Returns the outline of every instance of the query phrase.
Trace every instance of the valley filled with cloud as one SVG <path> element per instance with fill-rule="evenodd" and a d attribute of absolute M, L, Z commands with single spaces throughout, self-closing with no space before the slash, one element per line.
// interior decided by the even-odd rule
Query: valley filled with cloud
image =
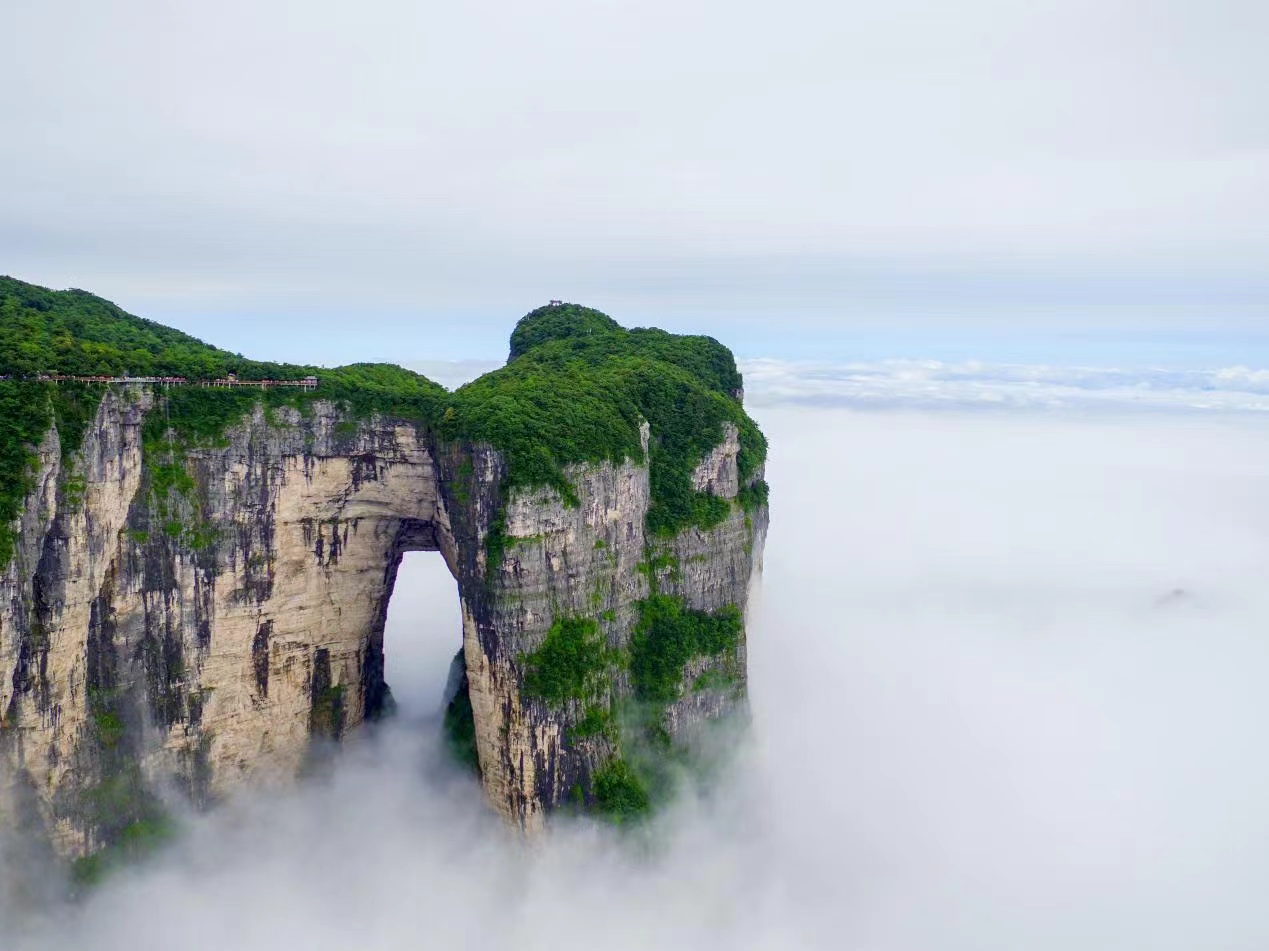
<path fill-rule="evenodd" d="M 751 730 L 714 784 L 690 791 L 651 827 L 626 832 L 564 819 L 545 840 L 522 843 L 483 807 L 475 781 L 452 770 L 439 750 L 437 708 L 447 660 L 459 643 L 452 583 L 437 559 L 406 562 L 388 630 L 388 677 L 403 705 L 397 722 L 348 746 L 334 774 L 296 790 L 238 797 L 207 816 L 188 818 L 176 844 L 72 905 L 33 906 L 13 860 L 4 865 L 6 948 L 399 948 L 819 948 L 910 951 L 1065 951 L 1119 948 L 1252 950 L 1269 942 L 1263 895 L 1269 883 L 1269 767 L 1261 754 L 1269 654 L 1269 437 L 1255 412 L 1169 410 L 1056 413 L 1018 398 L 999 412 L 908 407 L 912 392 L 895 384 L 887 412 L 818 406 L 843 377 L 821 380 L 749 365 L 749 396 L 771 441 L 772 526 L 750 622 Z M 945 387 L 1139 391 L 1131 381 L 1078 384 L 1070 371 L 1032 381 L 925 366 L 926 377 Z M 1233 384 L 1244 400 L 1269 398 L 1253 373 Z M 1203 392 L 1183 379 L 1166 390 Z"/>
<path fill-rule="evenodd" d="M 1213 369 L 1154 367 L 1117 368 L 998 363 L 975 360 L 957 361 L 897 359 L 853 362 L 758 359 L 742 363 L 750 399 L 760 405 L 853 406 L 858 408 L 1005 409 L 1101 411 L 1229 412 L 1244 414 L 1269 414 L 1269 371 L 1237 365 Z"/>

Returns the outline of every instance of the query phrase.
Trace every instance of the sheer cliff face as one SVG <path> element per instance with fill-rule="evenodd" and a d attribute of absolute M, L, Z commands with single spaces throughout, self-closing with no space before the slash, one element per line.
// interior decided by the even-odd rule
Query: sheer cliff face
<path fill-rule="evenodd" d="M 161 410 L 162 396 L 132 387 L 106 393 L 78 451 L 64 459 L 55 429 L 40 445 L 38 479 L 22 510 L 18 550 L 0 580 L 0 820 L 44 827 L 64 855 L 88 853 L 178 795 L 202 806 L 246 784 L 290 782 L 334 742 L 385 708 L 382 641 L 385 614 L 401 555 L 408 550 L 439 550 L 458 582 L 462 602 L 463 644 L 483 783 L 491 806 L 529 830 L 618 753 L 616 732 L 574 730 L 583 713 L 580 701 L 552 704 L 525 693 L 525 661 L 561 617 L 592 619 L 614 658 L 629 647 L 642 601 L 658 591 L 702 612 L 746 603 L 748 581 L 761 551 L 767 513 L 734 505 L 720 525 L 664 538 L 647 536 L 648 460 L 569 467 L 579 504 L 567 506 L 553 489 L 503 495 L 503 456 L 484 445 L 439 444 L 412 423 L 381 417 L 355 419 L 329 403 L 315 402 L 312 412 L 256 410 L 209 449 L 142 448 L 142 422 Z M 744 637 L 727 657 L 695 656 L 684 666 L 682 695 L 663 709 L 662 724 L 670 738 L 744 704 Z M 739 492 L 736 431 L 731 425 L 694 473 L 696 489 L 731 499 Z M 632 694 L 629 672 L 615 664 L 607 688 L 612 707 Z M 704 677 L 714 667 L 727 677 Z"/>

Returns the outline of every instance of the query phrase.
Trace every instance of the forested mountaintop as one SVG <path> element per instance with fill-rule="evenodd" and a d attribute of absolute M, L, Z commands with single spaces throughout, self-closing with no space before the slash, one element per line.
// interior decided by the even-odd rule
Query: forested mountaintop
<path fill-rule="evenodd" d="M 692 489 L 691 470 L 722 439 L 724 423 L 733 423 L 740 432 L 740 473 L 745 505 L 765 499 L 765 484 L 754 479 L 767 451 L 765 439 L 741 406 L 742 380 L 729 349 L 707 336 L 677 335 L 653 328 L 627 329 L 596 309 L 556 302 L 529 312 L 513 328 L 508 364 L 451 392 L 421 375 L 395 365 L 362 363 L 332 368 L 251 360 L 127 311 L 84 290 L 57 291 L 0 276 L 0 376 L 11 377 L 0 382 L 0 535 L 4 534 L 29 486 L 36 444 L 55 420 L 65 454 L 73 451 L 100 398 L 100 386 L 39 381 L 39 375 L 178 376 L 194 381 L 235 375 L 243 380 L 319 378 L 317 391 L 207 389 L 189 385 L 164 391 L 166 434 L 190 446 L 216 437 L 259 402 L 307 407 L 314 400 L 337 400 L 360 412 L 396 415 L 426 428 L 438 439 L 487 443 L 506 453 L 507 488 L 550 485 L 569 502 L 575 497 L 564 470 L 568 464 L 640 458 L 640 423 L 649 422 L 653 503 L 648 515 L 649 529 L 662 533 L 718 523 L 729 509 L 724 499 Z"/>

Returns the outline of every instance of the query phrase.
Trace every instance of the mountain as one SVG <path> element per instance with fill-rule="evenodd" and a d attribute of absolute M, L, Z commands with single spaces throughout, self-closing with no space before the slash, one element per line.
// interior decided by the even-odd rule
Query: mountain
<path fill-rule="evenodd" d="M 568 303 L 537 308 L 516 324 L 506 365 L 452 392 L 398 366 L 362 365 L 331 369 L 250 361 L 133 315 L 83 291 L 54 291 L 0 279 L 0 333 L 8 379 L 0 381 L 0 761 L 0 814 L 43 833 L 89 877 L 166 829 L 165 797 L 174 790 L 201 807 L 248 785 L 293 778 L 316 764 L 349 732 L 392 707 L 383 674 L 383 626 L 399 560 L 407 550 L 439 550 L 456 579 L 462 608 L 464 695 L 452 701 L 446 725 L 475 762 L 490 805 L 528 832 L 541 828 L 549 811 L 568 804 L 620 821 L 639 817 L 667 795 L 675 770 L 705 725 L 744 710 L 746 683 L 744 609 L 767 526 L 764 438 L 742 407 L 743 383 L 728 348 L 709 338 L 622 327 L 601 312 Z M 40 377 L 40 375 L 186 377 L 184 384 L 55 382 Z M 316 388 L 209 385 L 236 381 L 317 379 Z"/>

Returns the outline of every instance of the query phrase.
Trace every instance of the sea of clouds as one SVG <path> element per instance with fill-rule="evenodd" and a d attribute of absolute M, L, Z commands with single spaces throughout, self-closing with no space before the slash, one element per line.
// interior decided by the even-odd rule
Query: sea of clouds
<path fill-rule="evenodd" d="M 1040 380 L 919 363 L 906 370 L 897 365 L 816 376 L 785 364 L 748 364 L 749 398 L 771 441 L 772 521 L 763 571 L 750 606 L 751 732 L 716 788 L 689 792 L 649 830 L 626 837 L 587 823 L 562 823 L 544 841 L 522 844 L 487 813 L 472 782 L 446 766 L 437 748 L 435 707 L 458 636 L 453 586 L 437 556 L 415 555 L 404 564 L 388 635 L 388 676 L 404 709 L 399 722 L 348 747 L 334 776 L 278 796 L 242 796 L 208 816 L 188 819 L 182 839 L 153 862 L 116 878 L 76 906 L 38 915 L 33 900 L 0 908 L 4 948 L 169 950 L 314 948 L 847 949 L 851 951 L 1263 951 L 1269 941 L 1269 760 L 1264 754 L 1269 679 L 1269 432 L 1257 412 L 1153 404 L 1144 412 L 1057 412 L 1045 401 L 1059 391 L 1138 393 L 1140 380 L 1077 384 L 1083 371 L 1055 371 Z M 1225 390 L 1171 384 L 1158 392 L 1227 393 L 1269 402 L 1269 381 L 1249 371 Z M 966 393 L 1013 392 L 985 414 Z M 957 398 L 920 400 L 931 379 Z M 871 384 L 890 400 L 862 396 Z"/>
<path fill-rule="evenodd" d="M 757 405 L 849 406 L 879 408 L 904 407 L 974 409 L 1185 411 L 1269 413 L 1269 370 L 1234 366 L 1211 369 L 1075 367 L 1027 364 L 1003 364 L 969 360 L 961 362 L 901 359 L 867 362 L 758 360 L 742 361 L 748 396 Z"/>

